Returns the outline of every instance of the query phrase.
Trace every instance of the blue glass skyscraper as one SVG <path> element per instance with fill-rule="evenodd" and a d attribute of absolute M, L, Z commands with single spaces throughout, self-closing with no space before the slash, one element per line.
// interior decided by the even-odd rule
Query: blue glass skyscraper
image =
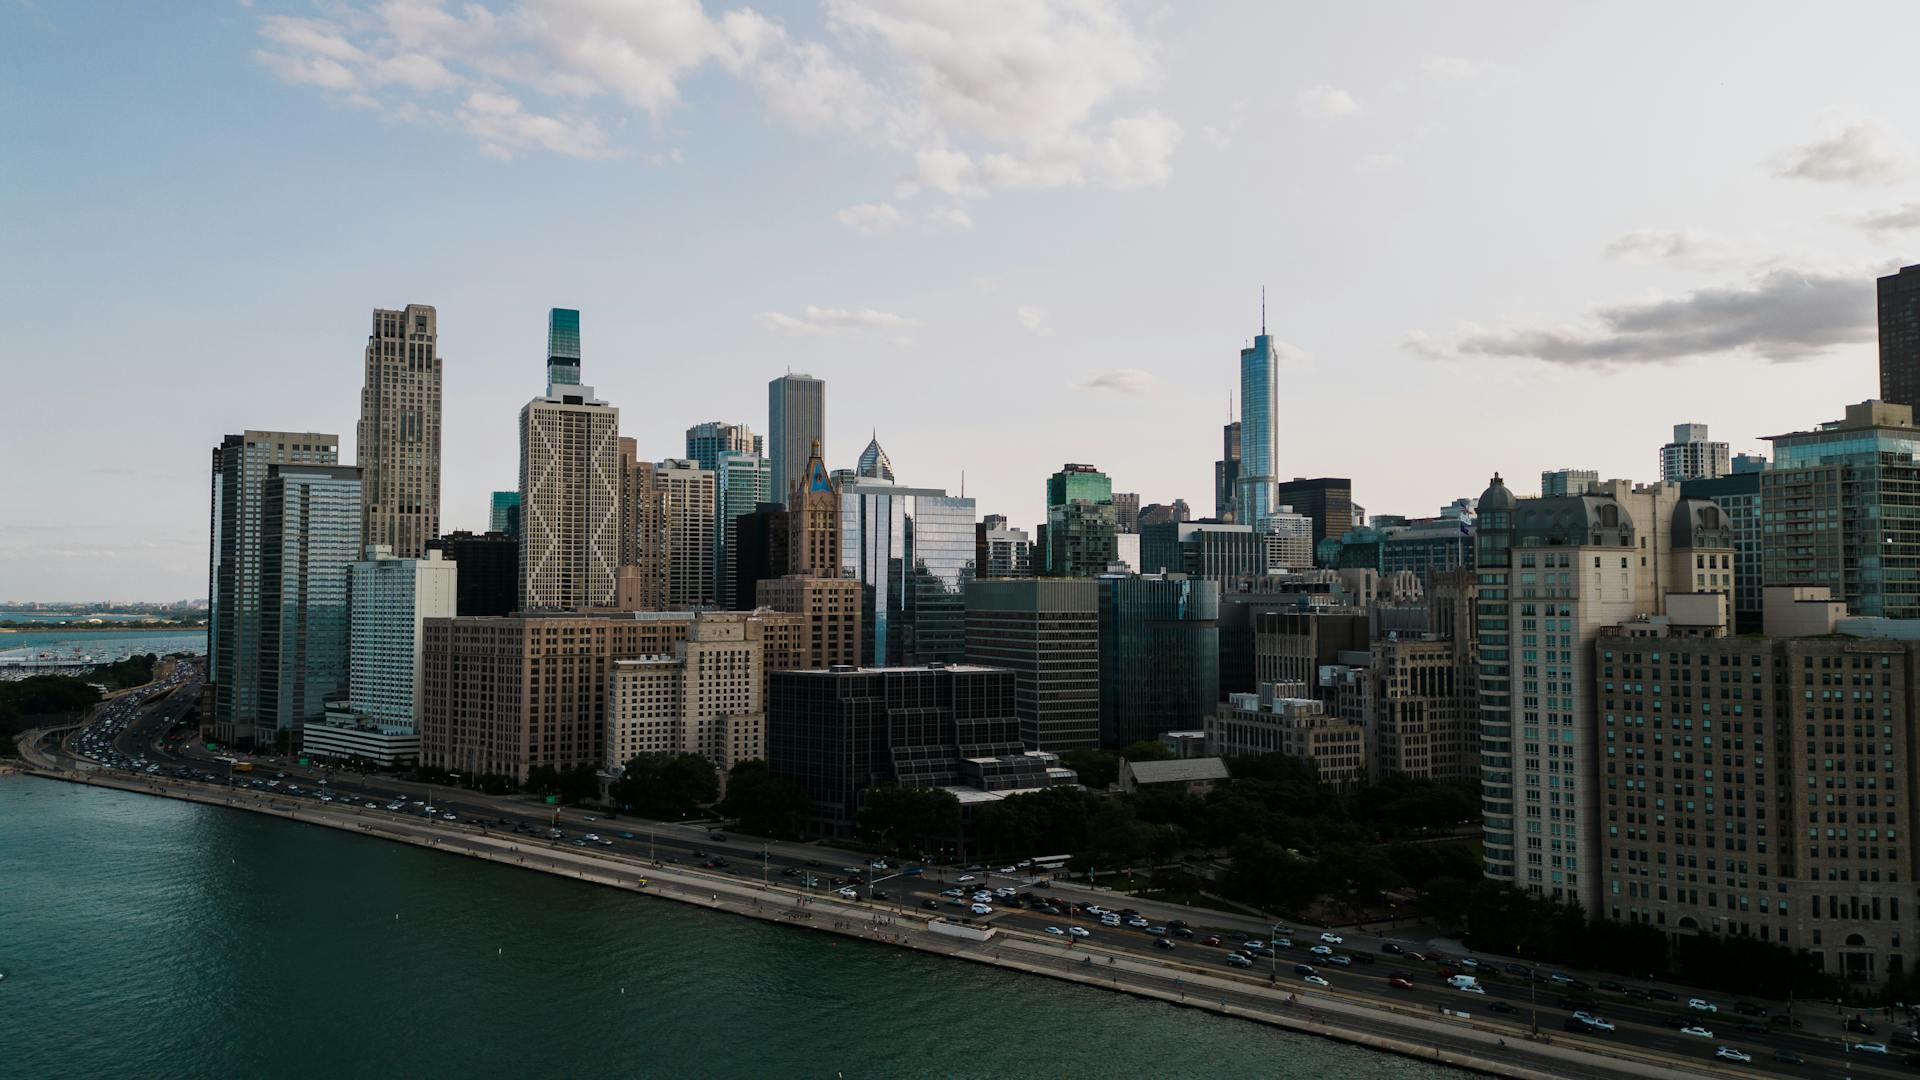
<path fill-rule="evenodd" d="M 1277 480 L 1275 419 L 1277 411 L 1277 362 L 1271 337 L 1265 332 L 1263 300 L 1263 326 L 1252 347 L 1240 351 L 1240 392 L 1243 409 L 1239 427 L 1239 459 L 1235 489 L 1235 522 L 1259 529 L 1276 507 L 1275 487 Z"/>
<path fill-rule="evenodd" d="M 580 312 L 576 309 L 552 308 L 549 315 L 548 354 L 547 371 L 549 387 L 580 384 L 581 351 L 580 328 Z"/>

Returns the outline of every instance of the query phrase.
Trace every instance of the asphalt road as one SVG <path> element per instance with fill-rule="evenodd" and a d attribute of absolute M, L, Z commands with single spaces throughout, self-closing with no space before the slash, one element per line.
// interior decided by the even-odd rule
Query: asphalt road
<path fill-rule="evenodd" d="M 1512 1040 L 1525 1040 L 1537 1015 L 1538 1029 L 1562 1046 L 1615 1044 L 1709 1064 L 1718 1046 L 1733 1046 L 1754 1056 L 1743 1072 L 1798 1077 L 1920 1076 L 1901 1059 L 1919 1049 L 1893 1045 L 1885 1018 L 1873 1018 L 1878 1034 L 1861 1037 L 1889 1042 L 1894 1053 L 1884 1056 L 1842 1051 L 1832 1007 L 1801 1003 L 1794 1015 L 1806 1018 L 1807 1031 L 1743 1032 L 1727 998 L 1715 1015 L 1690 1010 L 1682 1003 L 1646 1002 L 1599 990 L 1581 992 L 1596 1003 L 1588 1008 L 1617 1027 L 1609 1034 L 1574 1034 L 1561 1029 L 1572 1010 L 1557 1003 L 1572 991 L 1481 968 L 1485 996 L 1448 988 L 1434 960 L 1417 961 L 1381 952 L 1390 939 L 1349 934 L 1329 950 L 1354 958 L 1349 968 L 1310 953 L 1319 929 L 1298 927 L 1292 945 L 1241 970 L 1224 962 L 1256 924 L 1228 916 L 1102 894 L 1096 904 L 1137 908 L 1157 926 L 1184 917 L 1195 934 L 1164 950 L 1144 930 L 1108 928 L 1080 913 L 1051 915 L 994 902 L 995 913 L 978 921 L 1056 945 L 1058 965 L 1081 964 L 1089 948 L 1114 953 L 1159 967 L 1177 994 L 1182 980 L 1197 973 L 1238 978 L 1246 1004 L 1272 1007 L 1272 991 L 1317 993 L 1293 971 L 1297 963 L 1311 963 L 1340 996 L 1435 1014 L 1446 1008 L 1510 1028 Z M 309 800 L 324 791 L 340 802 L 380 812 L 398 798 L 407 816 L 424 819 L 424 804 L 431 803 L 440 826 L 449 812 L 462 823 L 540 840 L 557 826 L 565 835 L 556 843 L 646 862 L 701 866 L 717 858 L 727 864 L 709 870 L 796 887 L 812 876 L 822 894 L 868 857 L 824 847 L 729 837 L 703 826 L 618 819 L 337 769 L 261 763 L 232 781 L 263 786 L 280 777 L 276 793 L 298 785 Z M 166 772 L 189 767 L 228 781 L 227 771 L 190 734 L 175 741 L 165 737 L 199 685 L 196 669 L 175 674 L 171 698 L 154 689 L 133 692 L 109 704 L 95 720 L 62 741 L 67 753 L 129 767 L 142 760 Z M 940 893 L 970 875 L 966 888 L 1006 886 L 1068 900 L 1092 894 L 1065 886 L 1033 887 L 1031 874 L 1001 874 L 998 868 L 927 867 L 921 876 L 869 871 L 893 908 L 921 915 L 935 914 L 971 918 Z M 1700 1022 L 1713 1037 L 1684 1035 L 1660 1022 L 1680 1015 Z M 1047 926 L 1085 928 L 1093 936 L 1073 942 L 1045 933 Z M 1396 973 L 1412 977 L 1413 989 L 1396 989 L 1388 984 Z M 1776 1050 L 1798 1054 L 1806 1065 L 1775 1062 Z M 1425 953 L 1426 943 L 1401 939 L 1399 947 Z M 1566 972 L 1596 987 L 1603 976 Z M 1761 1003 L 1771 1012 L 1785 1011 L 1777 1003 Z M 100 756 L 103 734 L 111 750 Z M 1219 946 L 1201 944 L 1217 934 Z"/>

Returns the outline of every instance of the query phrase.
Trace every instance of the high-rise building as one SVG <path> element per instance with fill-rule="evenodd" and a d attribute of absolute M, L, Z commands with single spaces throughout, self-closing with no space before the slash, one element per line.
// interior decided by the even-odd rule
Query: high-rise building
<path fill-rule="evenodd" d="M 1883 401 L 1920 408 L 1920 265 L 1902 267 L 1897 273 L 1879 278 L 1877 284 L 1880 396 Z"/>
<path fill-rule="evenodd" d="M 856 478 L 843 482 L 840 490 L 842 575 L 862 583 L 862 658 L 873 666 L 959 661 L 964 655 L 964 587 L 975 575 L 976 502 L 971 498 L 949 496 L 944 490 L 908 487 L 884 481 Z"/>
<path fill-rule="evenodd" d="M 859 664 L 861 651 L 863 589 L 860 582 L 845 578 L 793 574 L 757 582 L 757 602 L 760 607 L 801 617 L 799 656 L 793 668 L 812 669 Z"/>
<path fill-rule="evenodd" d="M 1029 577 L 1034 573 L 1032 541 L 1025 530 L 1009 527 L 1005 515 L 987 515 L 976 527 L 976 566 L 979 578 Z"/>
<path fill-rule="evenodd" d="M 1698 624 L 1727 621 L 1733 587 L 1733 538 L 1724 512 L 1709 500 L 1682 497 L 1676 485 L 1631 486 L 1622 480 L 1595 485 L 1584 495 L 1516 500 L 1497 475 L 1479 500 L 1476 561 L 1484 872 L 1488 878 L 1552 898 L 1579 903 L 1589 913 L 1604 909 L 1600 764 L 1613 747 L 1603 746 L 1592 671 L 1593 641 L 1602 630 L 1642 616 Z"/>
<path fill-rule="evenodd" d="M 1112 574 L 1099 577 L 1099 618 L 1101 741 L 1107 747 L 1122 747 L 1142 740 L 1156 740 L 1167 730 L 1199 730 L 1219 700 L 1219 583 L 1177 574 L 1153 575 Z"/>
<path fill-rule="evenodd" d="M 621 476 L 619 571 L 620 588 L 615 606 L 623 610 L 646 611 L 666 609 L 665 587 L 667 572 L 666 503 L 664 486 L 657 479 L 657 464 L 639 459 L 636 440 L 621 437 L 618 441 Z"/>
<path fill-rule="evenodd" d="M 1155 573 L 1174 572 L 1221 582 L 1234 582 L 1265 575 L 1268 571 L 1268 551 L 1262 537 L 1249 525 L 1188 522 L 1143 526 L 1139 534 L 1141 571 Z"/>
<path fill-rule="evenodd" d="M 895 478 L 890 458 L 877 441 L 877 430 L 858 459 L 856 473 L 859 477 L 891 481 Z"/>
<path fill-rule="evenodd" d="M 1240 351 L 1240 394 L 1241 398 L 1240 451 L 1235 500 L 1235 522 L 1258 527 L 1275 507 L 1286 500 L 1276 496 L 1277 471 L 1278 363 L 1272 340 L 1263 326 L 1252 346 Z"/>
<path fill-rule="evenodd" d="M 434 306 L 409 304 L 402 310 L 374 310 L 367 345 L 355 452 L 363 490 L 361 545 L 386 545 L 402 558 L 419 558 L 427 542 L 439 536 L 442 364 L 437 349 L 437 314 Z"/>
<path fill-rule="evenodd" d="M 1707 424 L 1687 423 L 1674 426 L 1673 441 L 1662 447 L 1660 454 L 1661 479 L 1665 482 L 1676 483 L 1691 480 L 1710 479 L 1731 474 L 1729 443 L 1710 441 Z"/>
<path fill-rule="evenodd" d="M 906 668 L 839 668 L 830 670 L 774 672 L 767 680 L 768 762 L 771 773 L 796 781 L 813 802 L 812 831 L 836 836 L 850 832 L 868 791 L 886 784 L 921 790 L 970 784 L 988 790 L 1021 790 L 1069 780 L 1071 772 L 1055 769 L 1052 754 L 1027 755 L 1020 740 L 1012 671 L 956 664 Z"/>
<path fill-rule="evenodd" d="M 571 362 L 552 366 L 557 376 L 572 375 L 572 382 L 556 382 L 549 395 L 531 400 L 520 412 L 521 572 L 521 609 L 530 611 L 612 606 L 616 601 L 621 542 L 622 480 L 617 409 L 593 396 L 593 387 L 579 384 L 577 312 L 574 316 Z"/>
<path fill-rule="evenodd" d="M 1736 475 L 1743 475 L 1762 472 L 1767 468 L 1768 462 L 1765 455 L 1741 453 L 1733 456 L 1731 464 L 1731 474 Z"/>
<path fill-rule="evenodd" d="M 1400 775 L 1444 781 L 1473 782 L 1479 779 L 1479 720 L 1471 690 L 1461 685 L 1472 673 L 1463 670 L 1455 641 L 1437 636 L 1393 637 L 1372 642 L 1365 704 L 1373 778 Z"/>
<path fill-rule="evenodd" d="M 1601 775 L 1605 792 L 1603 905 L 1592 914 L 1653 928 L 1670 937 L 1703 935 L 1756 938 L 1810 957 L 1817 970 L 1853 983 L 1874 984 L 1906 975 L 1920 923 L 1915 884 L 1920 865 L 1909 839 L 1920 818 L 1914 798 L 1914 718 L 1920 699 L 1920 652 L 1913 624 L 1847 618 L 1824 587 L 1767 587 L 1765 635 L 1728 636 L 1720 629 L 1656 621 L 1625 623 L 1596 638 L 1592 691 L 1601 701 L 1601 734 L 1609 747 Z"/>
<path fill-rule="evenodd" d="M 1591 485 L 1598 483 L 1599 475 L 1595 470 L 1565 468 L 1541 472 L 1541 498 L 1563 497 L 1584 495 Z"/>
<path fill-rule="evenodd" d="M 517 540 L 520 532 L 520 492 L 516 491 L 496 491 L 491 493 L 489 521 L 488 531 L 504 534 Z"/>
<path fill-rule="evenodd" d="M 1355 519 L 1350 480 L 1342 478 L 1297 478 L 1277 485 L 1275 501 L 1272 506 L 1290 506 L 1294 512 L 1309 517 L 1313 523 L 1313 539 L 1317 550 L 1321 542 L 1330 538 L 1336 540 L 1354 526 Z"/>
<path fill-rule="evenodd" d="M 771 463 L 758 453 L 726 452 L 720 454 L 714 465 L 716 514 L 715 533 L 716 603 L 725 609 L 751 604 L 752 594 L 740 595 L 735 592 L 738 569 L 735 535 L 736 520 L 755 511 L 760 505 L 771 501 Z"/>
<path fill-rule="evenodd" d="M 277 465 L 337 465 L 338 437 L 332 434 L 251 430 L 228 436 L 212 450 L 209 570 L 209 673 L 215 738 L 231 743 L 252 743 L 261 708 L 261 681 L 269 668 L 263 665 L 260 644 L 267 608 L 278 606 L 278 597 L 263 598 L 261 584 L 266 488 L 269 471 Z M 359 529 L 356 506 L 355 540 Z"/>
<path fill-rule="evenodd" d="M 1369 748 L 1365 726 L 1328 712 L 1324 701 L 1286 694 L 1291 687 L 1263 683 L 1255 693 L 1233 693 L 1204 718 L 1206 754 L 1221 757 L 1248 757 L 1277 753 L 1309 762 L 1319 782 L 1340 789 L 1355 787 L 1368 780 Z"/>
<path fill-rule="evenodd" d="M 441 550 L 430 550 L 420 559 L 400 559 L 384 546 L 372 545 L 350 567 L 350 639 L 349 708 L 356 719 L 377 726 L 395 726 L 417 731 L 417 709 L 422 653 L 421 625 L 426 618 L 450 618 L 457 613 L 458 564 L 443 558 Z"/>
<path fill-rule="evenodd" d="M 811 577 L 840 577 L 842 568 L 841 501 L 838 485 L 827 475 L 817 442 L 804 470 L 797 475 L 795 486 L 786 494 L 789 511 L 789 569 L 792 574 Z M 892 482 L 889 475 L 879 479 Z"/>
<path fill-rule="evenodd" d="M 1734 538 L 1735 556 L 1734 626 L 1737 633 L 1759 633 L 1762 628 L 1763 585 L 1766 579 L 1763 561 L 1763 524 L 1761 508 L 1761 474 L 1757 471 L 1736 473 L 1711 479 L 1684 481 L 1680 487 L 1683 495 L 1711 500 L 1725 512 Z"/>
<path fill-rule="evenodd" d="M 1237 521 L 1236 508 L 1240 462 L 1241 438 L 1241 425 L 1239 421 L 1233 421 L 1223 426 L 1223 456 L 1215 464 L 1215 501 L 1214 518 L 1223 521 Z"/>
<path fill-rule="evenodd" d="M 549 313 L 547 375 L 548 395 L 555 396 L 556 388 L 580 385 L 581 363 L 580 311 L 574 309 L 552 308 Z"/>
<path fill-rule="evenodd" d="M 815 447 L 824 448 L 825 426 L 825 383 L 806 374 L 788 373 L 769 382 L 769 422 L 768 455 L 772 464 L 772 490 L 776 499 L 784 499 L 791 492 Z"/>
<path fill-rule="evenodd" d="M 1912 406 L 1869 400 L 1846 408 L 1845 418 L 1807 431 L 1771 437 L 1775 452 L 1772 467 L 1761 474 L 1763 576 L 1765 585 L 1825 585 L 1855 614 L 1900 619 L 1920 617 L 1920 497 L 1920 430 L 1914 427 Z"/>
<path fill-rule="evenodd" d="M 445 559 L 457 565 L 455 614 L 478 616 L 505 616 L 517 610 L 519 591 L 519 540 L 505 533 L 492 531 L 478 535 L 465 531 L 456 531 L 429 543 L 429 551 L 440 551 Z"/>
<path fill-rule="evenodd" d="M 1274 574 L 1309 569 L 1314 566 L 1313 520 L 1305 515 L 1293 512 L 1291 506 L 1282 506 L 1268 516 L 1264 529 L 1258 535 L 1265 557 L 1265 573 Z"/>
<path fill-rule="evenodd" d="M 762 437 L 753 433 L 749 427 L 716 421 L 697 424 L 687 429 L 685 437 L 686 451 L 684 456 L 710 471 L 717 471 L 720 459 L 727 454 L 739 454 L 757 458 L 764 456 L 764 445 Z"/>
<path fill-rule="evenodd" d="M 1123 534 L 1138 533 L 1140 525 L 1141 509 L 1139 493 L 1121 493 L 1117 492 L 1112 495 L 1115 509 L 1117 531 Z"/>
<path fill-rule="evenodd" d="M 764 502 L 748 513 L 738 516 L 728 523 L 729 545 L 733 561 L 733 594 L 737 607 L 753 602 L 759 583 L 788 575 L 790 548 L 790 514 L 781 496 L 781 501 Z"/>
<path fill-rule="evenodd" d="M 1048 478 L 1044 562 L 1047 577 L 1091 577 L 1104 573 L 1117 557 L 1117 523 L 1110 478 L 1092 465 L 1068 463 Z"/>
<path fill-rule="evenodd" d="M 357 468 L 346 466 L 281 464 L 269 466 L 262 495 L 260 567 L 260 704 L 254 723 L 254 741 L 269 745 L 292 744 L 307 721 L 323 719 L 328 698 L 347 690 L 349 651 L 349 567 L 358 555 L 361 493 Z"/>
<path fill-rule="evenodd" d="M 1015 703 L 1023 743 L 1029 749 L 1056 752 L 1100 747 L 1100 685 L 1097 582 L 1089 579 L 1009 578 L 969 582 L 966 593 L 966 657 L 968 662 L 1011 670 L 1015 675 Z"/>
<path fill-rule="evenodd" d="M 707 758 L 722 774 L 741 761 L 765 758 L 765 649 L 762 620 L 702 616 L 691 621 L 686 638 L 674 646 L 672 654 L 613 660 L 607 699 L 606 767 L 619 770 L 639 754 L 697 754 Z"/>
<path fill-rule="evenodd" d="M 602 766 L 607 759 L 608 691 L 615 661 L 673 654 L 699 620 L 743 620 L 760 623 L 767 669 L 793 664 L 798 644 L 798 617 L 775 612 L 542 612 L 494 618 L 460 616 L 425 620 L 421 703 L 420 756 L 423 765 L 474 777 L 498 775 L 523 784 L 534 767 Z"/>
<path fill-rule="evenodd" d="M 652 475 L 661 493 L 664 580 L 662 595 L 666 608 L 681 610 L 714 607 L 715 583 L 713 529 L 716 513 L 714 474 L 688 459 L 671 459 L 657 464 Z"/>
<path fill-rule="evenodd" d="M 1140 528 L 1148 525 L 1186 522 L 1192 520 L 1191 509 L 1184 499 L 1176 499 L 1170 504 L 1148 504 L 1140 509 L 1136 523 Z M 1221 520 L 1230 521 L 1230 518 Z"/>

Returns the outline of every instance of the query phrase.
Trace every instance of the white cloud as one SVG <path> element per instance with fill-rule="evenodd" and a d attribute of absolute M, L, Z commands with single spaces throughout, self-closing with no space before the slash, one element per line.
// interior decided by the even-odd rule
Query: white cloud
<path fill-rule="evenodd" d="M 1424 57 L 1419 66 L 1421 73 L 1435 80 L 1454 81 L 1464 81 L 1476 78 L 1484 71 L 1484 65 L 1476 61 L 1458 57 L 1434 54 Z"/>
<path fill-rule="evenodd" d="M 1296 106 L 1301 114 L 1312 119 L 1332 119 L 1355 116 L 1363 111 L 1359 102 L 1347 91 L 1325 84 L 1318 84 L 1300 91 L 1295 100 Z"/>
<path fill-rule="evenodd" d="M 855 232 L 868 236 L 879 236 L 894 232 L 908 222 L 907 216 L 891 203 L 865 203 L 847 207 L 835 213 L 835 220 Z"/>
<path fill-rule="evenodd" d="M 1782 262 L 1779 256 L 1744 247 L 1700 228 L 1634 230 L 1612 241 L 1605 250 L 1608 256 L 1639 265 L 1666 265 L 1689 271 L 1718 272 L 1733 270 L 1751 271 L 1768 269 Z"/>
<path fill-rule="evenodd" d="M 1049 312 L 1043 307 L 1032 305 L 1022 305 L 1015 309 L 1017 319 L 1026 330 L 1040 336 L 1051 336 L 1052 330 L 1049 321 Z"/>
<path fill-rule="evenodd" d="M 1001 188 L 1134 187 L 1164 183 L 1182 135 L 1178 122 L 1131 101 L 1159 88 L 1159 59 L 1118 0 L 980 0 L 958 5 L 912 0 L 826 0 L 826 38 L 806 41 L 750 7 L 710 10 L 699 0 L 521 0 L 495 11 L 436 0 L 331 0 L 321 18 L 263 18 L 259 61 L 288 83 L 311 85 L 395 119 L 470 131 L 492 152 L 537 147 L 572 156 L 623 156 L 608 137 L 637 112 L 657 134 L 694 74 L 715 70 L 757 89 L 771 118 L 800 132 L 851 137 L 897 154 L 909 164 L 896 187 L 898 199 L 924 191 L 971 199 Z M 518 102 L 512 125 L 471 100 Z M 934 210 L 928 221 L 957 228 L 963 215 Z"/>
<path fill-rule="evenodd" d="M 903 331 L 917 325 L 916 321 L 895 314 L 869 309 L 824 308 L 807 304 L 798 316 L 777 312 L 762 312 L 755 317 L 765 327 L 792 336 L 806 338 L 836 338 L 857 337 L 872 332 Z"/>
<path fill-rule="evenodd" d="M 1828 133 L 1823 137 L 1785 152 L 1776 163 L 1775 175 L 1779 177 L 1868 186 L 1879 186 L 1894 183 L 1906 176 L 1913 156 L 1911 145 L 1882 123 L 1873 117 L 1846 117 L 1834 113 L 1822 123 Z"/>
<path fill-rule="evenodd" d="M 1152 391 L 1155 379 L 1148 373 L 1138 369 L 1119 369 L 1091 375 L 1079 383 L 1080 388 L 1095 391 L 1108 391 L 1133 396 L 1144 396 Z"/>
<path fill-rule="evenodd" d="M 1920 229 L 1920 202 L 1909 202 L 1897 207 L 1861 214 L 1852 220 L 1855 227 L 1874 235 L 1878 239 L 1891 239 L 1893 234 Z"/>
<path fill-rule="evenodd" d="M 969 231 L 975 226 L 971 216 L 963 207 L 956 205 L 949 205 L 928 210 L 923 219 L 929 231 Z"/>
<path fill-rule="evenodd" d="M 1858 274 L 1803 274 L 1776 269 L 1743 285 L 1701 289 L 1683 296 L 1622 303 L 1597 309 L 1580 323 L 1567 325 L 1518 324 L 1496 329 L 1468 326 L 1449 347 L 1422 333 L 1409 336 L 1408 349 L 1430 357 L 1526 358 L 1569 367 L 1602 367 L 1663 364 L 1712 355 L 1733 355 L 1778 362 L 1802 361 L 1818 356 L 1835 346 L 1871 341 L 1876 330 L 1871 290 L 1862 288 Z"/>

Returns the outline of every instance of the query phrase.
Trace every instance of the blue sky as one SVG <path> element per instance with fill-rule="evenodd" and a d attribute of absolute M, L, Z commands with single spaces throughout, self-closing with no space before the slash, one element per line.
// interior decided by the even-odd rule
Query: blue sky
<path fill-rule="evenodd" d="M 223 433 L 253 427 L 335 431 L 350 448 L 369 310 L 415 302 L 438 306 L 446 371 L 443 527 L 483 526 L 487 491 L 513 484 L 516 410 L 541 388 L 544 310 L 582 308 L 586 373 L 649 457 L 677 456 L 686 425 L 717 418 L 765 428 L 765 381 L 791 367 L 829 380 L 829 464 L 848 467 L 876 427 L 904 482 L 957 489 L 1029 526 L 1042 515 L 1044 477 L 1066 460 L 1097 463 L 1147 502 L 1183 497 L 1204 513 L 1240 345 L 1256 330 L 1262 285 L 1272 333 L 1289 347 L 1278 456 L 1282 475 L 1351 475 L 1358 501 L 1374 511 L 1425 515 L 1502 471 L 1525 490 L 1542 467 L 1577 466 L 1648 480 L 1672 423 L 1700 420 L 1741 451 L 1875 393 L 1872 277 L 1920 258 L 1920 113 L 1905 52 L 1920 22 L 1910 5 L 1462 6 L 866 0 L 702 7 L 694 0 L 103 5 L 11 2 L 0 19 L 0 345 L 8 380 L 0 405 L 0 599 L 192 598 L 205 594 L 207 452 Z"/>

